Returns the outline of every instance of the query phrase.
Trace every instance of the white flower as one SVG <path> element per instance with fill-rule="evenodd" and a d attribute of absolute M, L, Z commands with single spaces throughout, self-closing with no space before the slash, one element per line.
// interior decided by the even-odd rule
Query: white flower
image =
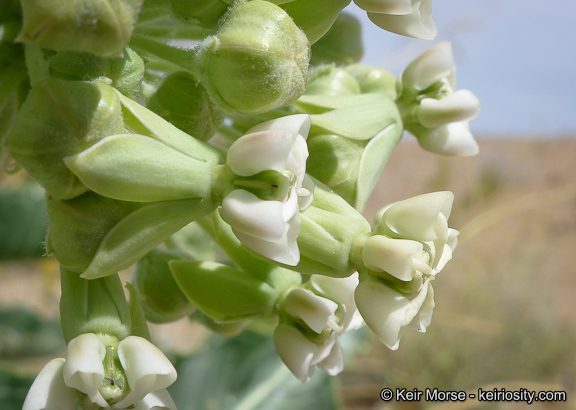
<path fill-rule="evenodd" d="M 417 196 L 390 206 L 383 213 L 381 222 L 374 235 L 367 239 L 362 251 L 362 262 L 371 272 L 363 277 L 355 292 L 355 298 L 358 309 L 367 324 L 390 349 L 397 349 L 405 326 L 415 327 L 419 331 L 424 332 L 430 323 L 434 306 L 432 282 L 450 259 L 457 244 L 457 231 L 448 227 L 447 219 L 450 215 L 453 199 L 452 192 L 437 192 Z"/>
<path fill-rule="evenodd" d="M 313 374 L 316 365 L 331 375 L 335 375 L 341 372 L 343 368 L 342 348 L 340 342 L 339 337 L 349 330 L 357 329 L 365 324 L 358 312 L 354 300 L 354 290 L 358 284 L 358 274 L 345 278 L 333 278 L 317 275 L 312 275 L 308 283 L 309 289 L 298 287 L 291 290 L 284 300 L 283 309 L 290 319 L 282 321 L 274 331 L 274 343 L 281 358 L 290 371 L 303 383 L 308 382 Z"/>
<path fill-rule="evenodd" d="M 466 156 L 478 154 L 478 146 L 469 130 L 468 122 L 478 116 L 480 112 L 480 103 L 477 97 L 468 90 L 459 90 L 454 92 L 455 84 L 455 69 L 452 48 L 449 42 L 445 41 L 440 43 L 423 53 L 408 65 L 399 79 L 399 87 L 400 91 L 397 102 L 402 114 L 406 129 L 416 136 L 421 147 L 436 154 Z"/>
<path fill-rule="evenodd" d="M 86 395 L 87 401 L 106 409 L 124 409 L 132 406 L 136 409 L 177 409 L 166 388 L 176 380 L 176 371 L 170 362 L 159 349 L 145 339 L 137 336 L 129 336 L 118 343 L 115 339 L 109 336 L 87 333 L 78 336 L 69 342 L 67 352 L 67 359 L 54 359 L 45 366 L 32 384 L 24 403 L 23 410 L 58 409 L 74 409 L 76 404 L 76 390 Z M 115 359 L 120 362 L 122 369 L 115 368 Z"/>
<path fill-rule="evenodd" d="M 308 207 L 312 201 L 314 185 L 311 179 L 305 174 L 308 152 L 305 139 L 311 126 L 309 115 L 292 115 L 263 123 L 249 130 L 247 134 L 237 140 L 230 146 L 227 156 L 227 163 L 234 173 L 242 177 L 250 177 L 264 171 L 278 171 L 289 181 L 286 191 L 279 200 L 262 200 L 254 193 L 242 188 L 234 190 L 223 198 L 221 214 L 224 220 L 231 225 L 234 233 L 243 244 L 250 249 L 277 262 L 289 265 L 296 265 L 300 258 L 299 250 L 296 242 L 300 228 L 299 211 Z"/>
<path fill-rule="evenodd" d="M 366 11 L 370 20 L 382 29 L 398 34 L 410 37 L 430 40 L 436 38 L 437 34 L 437 28 L 431 16 L 432 10 L 432 0 L 353 0 L 359 7 Z"/>

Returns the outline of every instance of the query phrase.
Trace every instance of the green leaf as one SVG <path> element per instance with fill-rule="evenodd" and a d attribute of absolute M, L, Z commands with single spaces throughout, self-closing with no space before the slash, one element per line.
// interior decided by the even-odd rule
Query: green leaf
<path fill-rule="evenodd" d="M 31 377 L 23 377 L 17 374 L 4 370 L 0 370 L 0 407 L 4 410 L 21 410 L 28 391 L 34 379 Z"/>
<path fill-rule="evenodd" d="M 180 410 L 203 410 L 207 409 L 220 410 L 290 410 L 299 409 L 332 410 L 339 408 L 330 376 L 318 369 L 308 384 L 302 384 L 287 370 L 277 354 L 271 338 L 252 332 L 246 331 L 236 337 L 227 339 L 213 335 L 208 341 L 209 349 L 194 355 L 177 364 L 178 380 L 168 389 Z"/>

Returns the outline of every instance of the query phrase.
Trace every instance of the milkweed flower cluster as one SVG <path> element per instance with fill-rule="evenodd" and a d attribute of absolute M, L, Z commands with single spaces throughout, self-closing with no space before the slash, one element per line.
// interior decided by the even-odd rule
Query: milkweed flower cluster
<path fill-rule="evenodd" d="M 197 2 L 175 0 L 106 2 L 101 0 L 36 2 L 23 0 L 0 10 L 0 119 L 1 155 L 10 157 L 45 189 L 49 223 L 45 252 L 60 263 L 62 288 L 61 323 L 68 356 L 50 361 L 35 380 L 24 406 L 26 410 L 50 408 L 57 402 L 64 408 L 176 408 L 166 389 L 176 380 L 176 370 L 153 343 L 146 322 L 165 323 L 187 317 L 229 337 L 253 326 L 266 327 L 282 361 L 298 380 L 307 383 L 317 367 L 334 376 L 343 370 L 342 338 L 366 324 L 390 349 L 397 349 L 404 330 L 411 327 L 423 333 L 431 322 L 434 305 L 433 281 L 451 258 L 457 243 L 457 231 L 447 226 L 454 198 L 446 191 L 423 194 L 384 207 L 374 227 L 361 213 L 405 130 L 413 134 L 425 150 L 446 155 L 471 155 L 479 151 L 468 124 L 480 111 L 478 99 L 468 90 L 455 90 L 455 62 L 449 42 L 439 42 L 408 65 L 398 78 L 382 68 L 360 64 L 361 37 L 342 35 L 359 24 L 343 11 L 350 0 L 326 2 L 252 0 Z M 354 0 L 376 25 L 394 33 L 424 39 L 436 37 L 431 0 Z M 134 267 L 129 303 L 117 272 Z M 180 240 L 192 229 L 194 240 Z"/>

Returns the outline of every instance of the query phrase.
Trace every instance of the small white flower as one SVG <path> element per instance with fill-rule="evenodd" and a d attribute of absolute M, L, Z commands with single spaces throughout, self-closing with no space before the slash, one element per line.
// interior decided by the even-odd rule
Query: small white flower
<path fill-rule="evenodd" d="M 67 359 L 54 359 L 45 366 L 34 381 L 25 400 L 23 410 L 58 409 L 73 409 L 76 404 L 76 391 L 86 394 L 88 401 L 106 409 L 123 409 L 133 406 L 137 409 L 177 409 L 166 389 L 170 385 L 176 380 L 176 371 L 170 362 L 159 349 L 143 338 L 131 335 L 118 343 L 108 336 L 88 333 L 77 336 L 68 343 Z M 124 373 L 113 367 L 114 358 L 106 355 L 114 354 L 115 348 Z"/>
<path fill-rule="evenodd" d="M 431 16 L 432 10 L 432 0 L 353 0 L 359 7 L 366 11 L 370 20 L 382 29 L 398 34 L 410 37 L 430 40 L 436 38 L 437 34 L 437 28 Z"/>
<path fill-rule="evenodd" d="M 288 368 L 301 382 L 305 383 L 309 381 L 314 372 L 315 366 L 319 367 L 331 375 L 335 375 L 341 372 L 343 368 L 342 350 L 339 338 L 349 330 L 357 329 L 365 324 L 358 312 L 354 300 L 354 290 L 358 284 L 358 276 L 356 273 L 349 278 L 333 278 L 317 275 L 312 275 L 308 283 L 309 289 L 298 287 L 291 290 L 284 300 L 283 309 L 290 319 L 282 321 L 274 331 L 274 343 L 281 358 Z"/>
<path fill-rule="evenodd" d="M 421 195 L 391 205 L 383 212 L 380 223 L 373 236 L 367 239 L 362 252 L 362 262 L 371 272 L 363 277 L 355 292 L 355 298 L 358 309 L 367 324 L 389 348 L 396 350 L 405 327 L 410 325 L 423 333 L 430 323 L 434 306 L 432 282 L 450 259 L 457 244 L 457 231 L 448 227 L 447 219 L 450 215 L 453 201 L 453 193 L 445 191 Z"/>
<path fill-rule="evenodd" d="M 409 64 L 404 71 L 398 81 L 399 94 L 397 102 L 402 114 L 406 129 L 416 136 L 421 147 L 436 154 L 464 156 L 474 155 L 478 153 L 478 146 L 469 130 L 468 122 L 480 115 L 480 103 L 477 97 L 468 90 L 459 90 L 454 92 L 455 84 L 455 71 L 453 54 L 451 44 L 445 40 L 426 51 Z"/>
<path fill-rule="evenodd" d="M 237 140 L 230 146 L 227 156 L 227 162 L 231 170 L 239 176 L 247 177 L 269 170 L 280 172 L 290 180 L 290 185 L 284 198 L 277 200 L 261 200 L 253 193 L 243 189 L 232 190 L 223 200 L 221 213 L 223 218 L 232 228 L 235 235 L 248 248 L 277 262 L 294 266 L 299 262 L 300 256 L 296 241 L 300 230 L 300 222 L 299 211 L 308 207 L 313 199 L 314 182 L 305 174 L 308 152 L 305 139 L 311 126 L 309 115 L 292 115 L 263 123 L 249 130 L 247 134 Z"/>

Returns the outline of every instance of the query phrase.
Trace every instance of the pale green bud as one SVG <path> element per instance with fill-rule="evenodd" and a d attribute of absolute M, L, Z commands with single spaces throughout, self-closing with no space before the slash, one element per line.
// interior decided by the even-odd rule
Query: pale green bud
<path fill-rule="evenodd" d="M 88 190 L 63 162 L 64 157 L 76 154 L 98 141 L 110 135 L 124 132 L 124 128 L 120 102 L 114 89 L 102 83 L 97 82 L 91 83 L 53 79 L 47 79 L 34 87 L 23 104 L 5 143 L 12 157 L 26 169 L 32 178 L 38 181 L 52 196 L 62 199 L 69 199 L 80 195 Z"/>
<path fill-rule="evenodd" d="M 349 64 L 359 61 L 362 57 L 363 53 L 363 49 L 361 31 L 361 25 L 358 19 L 352 14 L 345 12 L 341 12 L 332 26 L 327 33 L 312 45 L 312 51 L 311 64 L 315 65 L 324 63 Z"/>
<path fill-rule="evenodd" d="M 396 79 L 393 74 L 385 70 L 358 63 L 359 64 L 351 64 L 344 69 L 355 78 L 359 85 L 362 93 L 381 93 L 385 94 L 392 99 L 396 99 Z"/>
<path fill-rule="evenodd" d="M 102 57 L 92 54 L 84 52 L 66 51 L 61 51 L 57 53 L 49 59 L 50 70 L 50 74 L 54 77 L 67 80 L 76 80 L 81 81 L 96 80 L 104 77 L 110 80 L 112 86 L 125 95 L 133 99 L 138 97 L 145 68 L 143 60 L 139 55 L 129 48 L 125 48 L 124 52 L 122 57 Z"/>
<path fill-rule="evenodd" d="M 306 210 L 300 213 L 301 225 L 297 242 L 299 247 L 301 256 L 299 264 L 293 268 L 298 271 L 307 274 L 317 274 L 335 277 L 347 277 L 356 271 L 355 261 L 350 258 L 355 255 L 358 245 L 370 231 L 370 225 L 360 213 L 338 195 L 322 184 L 318 183 L 316 187 L 313 202 Z"/>
<path fill-rule="evenodd" d="M 256 0 L 235 6 L 226 17 L 218 33 L 214 36 L 209 37 L 202 43 L 198 55 L 203 85 L 218 105 L 229 111 L 251 114 L 263 113 L 294 102 L 305 90 L 306 79 L 309 57 L 309 43 L 303 32 L 295 25 L 290 16 L 277 6 L 266 1 Z"/>
<path fill-rule="evenodd" d="M 218 322 L 232 322 L 259 317 L 267 317 L 273 314 L 274 307 L 280 295 L 286 289 L 278 289 L 246 272 L 237 270 L 224 265 L 213 262 L 175 260 L 168 263 L 176 281 L 184 293 L 202 312 Z"/>
<path fill-rule="evenodd" d="M 172 251 L 158 249 L 154 249 L 143 257 L 138 263 L 134 274 L 133 281 L 141 298 L 143 309 L 147 319 L 154 323 L 166 323 L 174 321 L 191 314 L 195 311 L 195 307 L 189 300 L 181 290 L 173 277 L 168 265 L 168 262 L 172 260 L 180 260 L 186 258 L 184 254 Z"/>
<path fill-rule="evenodd" d="M 45 0 L 41 1 L 31 0 L 22 0 L 23 22 L 23 27 L 17 40 L 25 42 L 36 42 L 42 47 L 55 50 L 70 50 L 81 51 L 103 56 L 119 56 L 129 41 L 143 0 L 119 0 L 112 2 L 101 0 Z"/>
<path fill-rule="evenodd" d="M 357 81 L 349 74 L 344 70 L 333 65 L 325 65 L 323 66 L 315 67 L 310 70 L 308 74 L 308 82 L 305 95 L 339 95 L 360 94 L 360 87 Z"/>
<path fill-rule="evenodd" d="M 185 72 L 178 72 L 170 75 L 163 81 L 158 89 L 150 98 L 147 105 L 148 108 L 186 133 L 204 142 L 210 139 L 224 120 L 223 112 L 211 101 L 203 86 L 191 75 Z"/>

